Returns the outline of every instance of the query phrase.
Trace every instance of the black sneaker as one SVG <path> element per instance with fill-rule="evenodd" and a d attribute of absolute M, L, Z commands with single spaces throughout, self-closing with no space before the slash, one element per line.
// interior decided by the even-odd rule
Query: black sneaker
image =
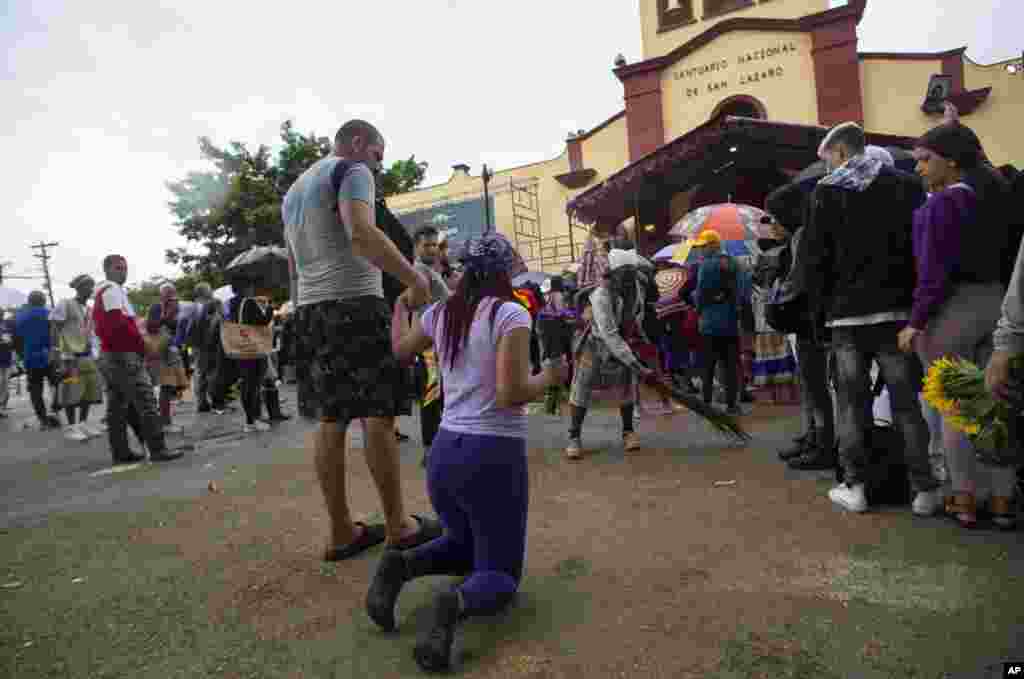
<path fill-rule="evenodd" d="M 132 453 L 127 455 L 114 458 L 113 463 L 114 466 L 121 465 L 136 464 L 145 461 L 146 457 L 143 455 Z"/>
<path fill-rule="evenodd" d="M 458 594 L 453 590 L 440 593 L 436 598 L 432 615 L 431 628 L 428 634 L 416 644 L 413 655 L 420 668 L 428 672 L 443 672 L 451 669 L 453 662 L 452 654 L 456 627 L 459 616 L 459 603 Z"/>
<path fill-rule="evenodd" d="M 816 446 L 810 448 L 802 455 L 792 459 L 787 463 L 789 467 L 795 470 L 812 471 L 834 471 L 837 465 L 837 456 L 834 451 L 826 451 Z"/>
<path fill-rule="evenodd" d="M 212 407 L 209 403 L 205 402 L 200 404 L 197 408 L 197 413 L 208 413 L 212 411 Z"/>
<path fill-rule="evenodd" d="M 163 451 L 157 452 L 151 452 L 150 457 L 151 461 L 156 462 L 163 462 L 178 459 L 183 457 L 184 453 L 179 450 L 170 450 L 164 449 Z"/>
<path fill-rule="evenodd" d="M 813 434 L 805 434 L 795 439 L 794 440 L 794 445 L 790 447 L 779 451 L 778 456 L 780 460 L 787 461 L 801 456 L 806 453 L 813 444 Z"/>
<path fill-rule="evenodd" d="M 395 614 L 395 606 L 400 592 L 407 579 L 407 572 L 405 558 L 402 552 L 392 550 L 388 550 L 384 554 L 379 563 L 367 595 L 366 608 L 369 617 L 384 631 L 391 632 L 396 629 Z"/>

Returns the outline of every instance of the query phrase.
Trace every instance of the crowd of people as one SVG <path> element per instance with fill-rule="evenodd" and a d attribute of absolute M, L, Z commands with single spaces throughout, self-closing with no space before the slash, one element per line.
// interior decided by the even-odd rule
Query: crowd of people
<path fill-rule="evenodd" d="M 127 261 L 113 254 L 102 262 L 107 279 L 99 284 L 85 273 L 69 282 L 74 294 L 48 309 L 44 292 L 32 291 L 24 308 L 1 320 L 0 375 L 3 381 L 1 417 L 6 417 L 9 379 L 19 364 L 25 374 L 32 406 L 41 429 L 62 428 L 67 440 L 81 442 L 108 433 L 114 464 L 131 464 L 148 458 L 157 461 L 176 459 L 181 453 L 168 451 L 165 436 L 183 432 L 173 419 L 174 405 L 191 389 L 198 413 L 228 414 L 232 388 L 237 385 L 245 417 L 244 434 L 269 430 L 270 424 L 291 418 L 282 411 L 278 387 L 281 364 L 280 332 L 274 349 L 261 359 L 235 360 L 224 352 L 219 326 L 226 320 L 242 324 L 268 326 L 279 314 L 272 309 L 266 296 L 255 295 L 255 281 L 238 278 L 232 280 L 233 297 L 225 304 L 213 298 L 210 284 L 198 283 L 192 304 L 180 304 L 174 284 L 166 283 L 159 288 L 159 301 L 139 317 L 122 287 L 127 273 Z M 89 422 L 90 408 L 103 401 L 106 390 L 107 415 L 96 425 Z M 133 429 L 143 452 L 133 452 L 125 428 Z M 49 383 L 51 395 L 48 403 L 45 393 Z"/>
<path fill-rule="evenodd" d="M 625 450 L 641 448 L 633 416 L 642 384 L 672 383 L 712 404 L 716 385 L 724 387 L 726 415 L 737 416 L 745 396 L 743 328 L 776 326 L 778 336 L 792 335 L 803 400 L 804 430 L 794 449 L 779 454 L 797 469 L 837 469 L 841 480 L 828 497 L 853 513 L 868 510 L 875 387 L 884 383 L 912 491 L 912 512 L 924 516 L 946 510 L 963 526 L 979 525 L 981 492 L 988 491 L 988 512 L 997 527 L 1014 527 L 1014 469 L 989 467 L 977 460 L 969 442 L 919 399 L 924 369 L 938 357 L 959 356 L 987 367 L 988 387 L 1002 399 L 1021 398 L 1009 360 L 1024 353 L 1024 262 L 1007 179 L 988 164 L 976 135 L 955 120 L 924 134 L 915 149 L 918 177 L 896 169 L 889 153 L 867 146 L 864 131 L 852 122 L 831 129 L 818 150 L 828 169 L 820 181 L 782 186 L 766 200 L 770 240 L 757 267 L 745 267 L 723 252 L 720 234 L 707 229 L 693 243 L 699 255 L 675 301 L 695 310 L 692 330 L 702 338 L 699 363 L 659 315 L 655 269 L 628 241 L 609 239 L 598 283 L 577 289 L 559 276 L 542 290 L 518 291 L 511 279 L 527 269 L 513 246 L 498 233 L 470 239 L 448 254 L 445 236 L 429 225 L 410 234 L 376 193 L 386 142 L 374 125 L 353 119 L 337 131 L 333 153 L 303 172 L 283 200 L 282 215 L 292 281 L 278 352 L 237 360 L 225 351 L 221 330 L 225 323 L 266 327 L 276 318 L 260 280 L 236 278 L 228 304 L 214 300 L 208 284 L 196 287 L 194 304 L 183 310 L 173 285 L 161 287 L 159 302 L 138 319 L 125 291 L 128 262 L 116 254 L 104 259 L 105 282 L 81 276 L 71 282 L 76 294 L 49 311 L 40 292 L 1 330 L 0 375 L 7 376 L 12 345 L 22 354 L 36 414 L 43 427 L 60 426 L 42 398 L 46 381 L 57 384 L 57 399 L 76 438 L 97 434 L 87 420 L 105 385 L 109 439 L 115 463 L 138 461 L 128 444 L 127 427 L 132 428 L 154 461 L 175 459 L 165 440 L 189 367 L 199 413 L 224 412 L 230 386 L 239 382 L 246 432 L 264 431 L 263 405 L 273 420 L 285 419 L 276 387 L 283 365 L 293 367 L 298 384 L 300 414 L 320 421 L 311 443 L 331 527 L 324 560 L 343 561 L 385 542 L 366 597 L 366 613 L 385 631 L 397 628 L 395 606 L 405 582 L 440 573 L 464 578 L 436 596 L 429 630 L 415 643 L 414 658 L 428 672 L 449 668 L 455 629 L 468 617 L 496 612 L 513 601 L 523 573 L 529 495 L 526 444 L 529 423 L 523 407 L 555 389 L 568 389 L 568 458 L 581 459 L 583 425 L 594 400 L 609 395 L 619 408 Z M 411 414 L 414 401 L 419 405 L 428 493 L 439 519 L 406 513 L 401 486 L 396 416 Z M 357 421 L 363 432 L 364 455 L 384 511 L 381 525 L 354 521 L 347 503 L 346 464 L 350 426 Z M 945 499 L 937 457 L 948 467 L 952 492 Z M 761 320 L 750 321 L 752 300 L 761 298 Z"/>

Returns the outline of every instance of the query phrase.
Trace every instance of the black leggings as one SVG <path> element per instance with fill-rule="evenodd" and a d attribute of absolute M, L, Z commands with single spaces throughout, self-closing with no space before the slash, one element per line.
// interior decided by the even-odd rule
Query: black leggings
<path fill-rule="evenodd" d="M 261 392 L 265 365 L 265 361 L 256 361 L 252 363 L 246 362 L 240 363 L 239 370 L 241 381 L 241 398 L 244 411 L 246 416 L 247 424 L 253 425 L 262 413 Z"/>
<path fill-rule="evenodd" d="M 718 362 L 724 363 L 725 375 L 725 386 L 728 406 L 732 407 L 738 405 L 738 394 L 739 386 L 738 381 L 739 338 L 735 336 L 718 336 L 704 335 L 705 351 L 702 391 L 704 401 L 709 404 L 712 402 L 714 381 Z"/>
<path fill-rule="evenodd" d="M 44 384 L 50 378 L 51 372 L 49 368 L 27 368 L 28 388 L 33 409 L 41 423 L 47 421 L 47 413 L 46 404 L 44 398 Z"/>

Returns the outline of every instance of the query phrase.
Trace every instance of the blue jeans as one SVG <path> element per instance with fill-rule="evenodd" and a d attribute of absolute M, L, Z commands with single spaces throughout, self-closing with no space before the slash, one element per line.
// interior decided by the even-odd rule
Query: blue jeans
<path fill-rule="evenodd" d="M 911 485 L 915 492 L 928 491 L 940 486 L 933 475 L 928 455 L 930 435 L 920 407 L 919 396 L 925 374 L 917 355 L 902 353 L 897 344 L 897 336 L 904 323 L 882 323 L 868 326 L 834 327 L 832 333 L 837 373 L 836 393 L 838 417 L 839 457 L 845 473 L 845 481 L 848 485 L 865 481 L 868 458 L 866 435 L 872 427 L 872 395 L 870 375 L 872 361 L 877 361 L 889 391 L 894 422 L 903 436 L 905 461 L 909 469 Z"/>
<path fill-rule="evenodd" d="M 442 575 L 469 576 L 459 588 L 467 615 L 491 614 L 499 611 L 511 602 L 517 591 L 524 567 L 528 498 L 528 477 L 525 439 L 452 433 L 442 427 L 433 442 L 428 458 L 427 481 L 430 498 L 444 528 L 444 535 L 407 553 L 407 565 L 410 576 Z"/>

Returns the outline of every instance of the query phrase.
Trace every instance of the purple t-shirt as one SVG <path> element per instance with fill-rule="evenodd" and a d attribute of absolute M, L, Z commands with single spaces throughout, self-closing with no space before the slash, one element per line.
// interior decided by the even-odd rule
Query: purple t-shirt
<path fill-rule="evenodd" d="M 499 301 L 489 297 L 479 304 L 466 343 L 459 352 L 455 365 L 451 367 L 445 354 L 443 314 L 445 304 L 434 304 L 421 317 L 423 332 L 434 339 L 434 350 L 441 368 L 444 397 L 444 410 L 441 426 L 448 431 L 465 434 L 525 438 L 527 434 L 527 421 L 524 407 L 498 408 L 496 404 L 496 364 L 499 339 L 515 328 L 530 328 L 531 320 L 528 311 L 519 304 L 508 302 L 502 303 L 495 316 L 493 327 L 490 322 L 492 306 Z"/>

